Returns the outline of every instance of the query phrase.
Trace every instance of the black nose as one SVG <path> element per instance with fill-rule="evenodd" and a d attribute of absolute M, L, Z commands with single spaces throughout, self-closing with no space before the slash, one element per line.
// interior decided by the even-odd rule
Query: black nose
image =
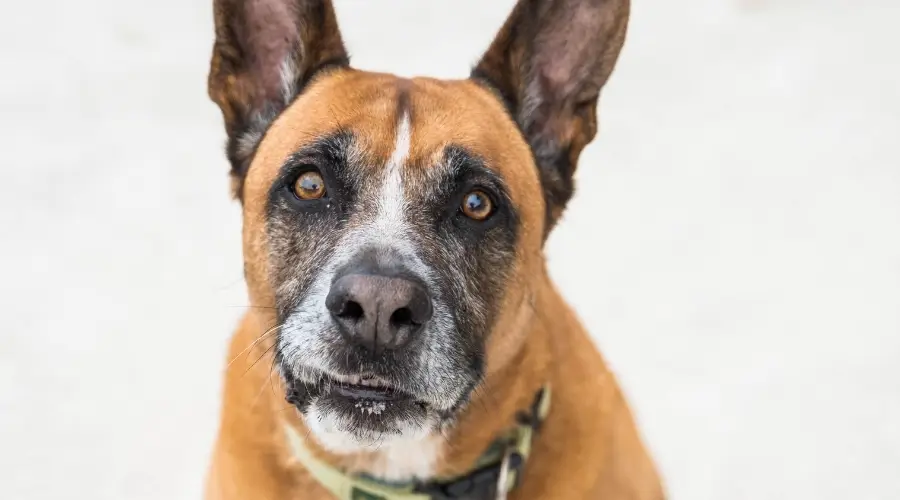
<path fill-rule="evenodd" d="M 334 282 L 326 299 L 326 305 L 343 333 L 351 340 L 378 354 L 387 349 L 395 349 L 405 346 L 418 333 L 431 318 L 433 311 L 431 301 L 424 287 L 414 281 L 405 278 L 363 274 L 350 274 L 342 277 Z"/>

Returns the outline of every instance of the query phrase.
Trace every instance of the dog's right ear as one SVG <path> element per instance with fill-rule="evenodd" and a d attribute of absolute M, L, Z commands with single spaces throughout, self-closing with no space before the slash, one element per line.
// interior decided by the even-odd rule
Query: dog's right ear
<path fill-rule="evenodd" d="M 243 180 L 259 141 L 275 117 L 288 105 L 307 82 L 319 71 L 336 66 L 347 66 L 349 62 L 338 27 L 331 0 L 214 0 L 215 40 L 208 82 L 209 96 L 222 110 L 228 137 L 227 152 L 231 165 L 234 194 L 240 198 Z"/>

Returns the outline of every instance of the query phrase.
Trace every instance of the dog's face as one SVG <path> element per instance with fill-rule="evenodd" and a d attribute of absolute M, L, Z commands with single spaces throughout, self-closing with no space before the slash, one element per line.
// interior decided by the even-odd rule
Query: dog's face
<path fill-rule="evenodd" d="M 530 153 L 496 98 L 473 83 L 401 79 L 346 70 L 334 70 L 314 82 L 274 123 L 260 145 L 243 186 L 246 231 L 261 251 L 248 259 L 248 281 L 272 291 L 281 327 L 276 348 L 279 363 L 292 400 L 303 411 L 312 430 L 334 448 L 379 443 L 388 435 L 417 435 L 431 431 L 456 412 L 485 373 L 486 344 L 507 299 L 522 301 L 522 289 L 509 284 L 526 280 L 523 271 L 538 272 L 544 212 L 540 184 Z"/>
<path fill-rule="evenodd" d="M 278 0 L 222 0 L 216 4 L 217 39 L 209 92 L 224 111 L 236 193 L 243 202 L 245 272 L 254 306 L 271 311 L 278 328 L 275 355 L 290 402 L 298 407 L 315 438 L 334 452 L 347 452 L 425 437 L 452 422 L 485 376 L 508 365 L 526 336 L 532 285 L 543 278 L 542 242 L 572 193 L 572 175 L 579 152 L 596 134 L 596 99 L 620 49 L 627 15 L 627 2 L 560 0 L 519 5 L 470 79 L 450 82 L 361 72 L 349 68 L 331 5 L 320 1 Z"/>

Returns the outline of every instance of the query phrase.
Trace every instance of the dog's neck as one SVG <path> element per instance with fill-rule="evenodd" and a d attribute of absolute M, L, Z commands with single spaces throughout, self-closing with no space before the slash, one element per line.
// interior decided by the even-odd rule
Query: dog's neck
<path fill-rule="evenodd" d="M 533 405 L 536 392 L 549 381 L 549 370 L 551 354 L 550 336 L 545 319 L 540 316 L 541 305 L 534 302 L 540 298 L 530 297 L 511 321 L 504 322 L 508 328 L 521 328 L 523 341 L 516 352 L 501 368 L 487 374 L 483 383 L 473 394 L 471 400 L 453 424 L 422 439 L 396 443 L 370 451 L 338 455 L 327 451 L 318 445 L 312 437 L 306 440 L 313 454 L 337 468 L 352 473 L 360 473 L 388 481 L 428 480 L 437 477 L 451 477 L 468 472 L 497 436 L 516 424 L 516 414 L 528 409 Z M 291 420 L 301 435 L 310 435 L 300 417 Z"/>

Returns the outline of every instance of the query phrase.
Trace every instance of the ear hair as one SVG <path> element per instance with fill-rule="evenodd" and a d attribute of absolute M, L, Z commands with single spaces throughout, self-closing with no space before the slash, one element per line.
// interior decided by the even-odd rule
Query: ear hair
<path fill-rule="evenodd" d="M 574 190 L 574 173 L 580 152 L 594 137 L 597 130 L 596 107 L 600 92 L 613 70 L 624 40 L 629 13 L 629 0 L 520 0 L 489 48 L 472 72 L 473 79 L 484 83 L 498 93 L 532 149 L 542 182 L 547 206 L 547 232 L 555 225 Z"/>
<path fill-rule="evenodd" d="M 216 41 L 214 46 L 208 83 L 210 97 L 222 109 L 228 140 L 226 150 L 231 166 L 234 194 L 240 199 L 243 181 L 257 147 L 269 126 L 314 76 L 326 68 L 348 66 L 349 60 L 340 35 L 334 10 L 330 0 L 214 0 Z"/>

